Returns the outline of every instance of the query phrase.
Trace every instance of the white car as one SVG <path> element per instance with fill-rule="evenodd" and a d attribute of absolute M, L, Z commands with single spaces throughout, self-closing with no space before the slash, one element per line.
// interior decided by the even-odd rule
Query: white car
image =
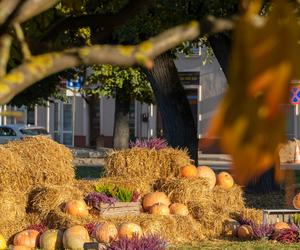
<path fill-rule="evenodd" d="M 0 144 L 2 144 L 6 143 L 10 141 L 22 139 L 22 138 L 30 136 L 43 135 L 48 137 L 52 137 L 51 136 L 47 131 L 45 128 L 37 126 L 16 125 L 3 125 L 1 126 L 0 127 Z"/>

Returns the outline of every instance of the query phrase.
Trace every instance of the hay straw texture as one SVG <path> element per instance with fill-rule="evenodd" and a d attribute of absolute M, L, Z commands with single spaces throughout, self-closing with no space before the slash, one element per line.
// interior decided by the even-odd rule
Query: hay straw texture
<path fill-rule="evenodd" d="M 150 149 L 144 148 L 134 148 L 117 151 L 114 151 L 108 155 L 106 167 L 106 176 L 111 177 L 126 177 L 124 178 L 140 177 L 154 179 L 166 177 L 171 177 L 178 176 L 180 167 L 190 164 L 190 159 L 186 151 L 170 148 L 166 148 L 159 150 Z"/>
<path fill-rule="evenodd" d="M 148 179 L 148 180 L 141 178 L 130 178 L 126 179 L 121 177 L 107 177 L 105 178 L 101 178 L 97 180 L 77 180 L 75 184 L 79 189 L 83 191 L 84 195 L 85 194 L 96 191 L 95 190 L 95 185 L 113 185 L 113 186 L 126 188 L 128 190 L 133 192 L 136 191 L 143 195 L 153 191 L 152 184 L 153 181 Z"/>
<path fill-rule="evenodd" d="M 0 165 L 0 190 L 23 191 L 28 189 L 30 185 L 30 181 L 26 178 L 23 178 L 23 174 L 25 173 L 25 167 L 21 158 L 16 154 L 12 151 L 2 146 L 0 146 L 0 160 L 1 158 Z"/>
<path fill-rule="evenodd" d="M 199 241 L 204 238 L 202 234 L 201 225 L 190 216 L 161 216 L 146 214 L 142 214 L 138 216 L 105 217 L 97 217 L 93 216 L 88 218 L 82 219 L 72 217 L 68 215 L 57 209 L 49 214 L 48 222 L 50 227 L 54 227 L 65 228 L 75 225 L 84 225 L 91 222 L 94 223 L 99 223 L 107 221 L 113 223 L 117 226 L 124 222 L 131 222 L 139 224 L 142 227 L 144 234 L 148 235 L 153 234 L 157 234 L 161 236 L 167 240 L 172 243 Z"/>
<path fill-rule="evenodd" d="M 73 158 L 70 150 L 64 146 L 55 142 L 51 139 L 43 136 L 32 137 L 24 138 L 23 140 L 10 142 L 6 145 L 4 147 L 20 157 L 23 162 L 26 171 L 21 173 L 23 181 L 30 182 L 33 187 L 46 184 L 61 185 L 72 185 L 75 176 L 72 162 Z"/>
<path fill-rule="evenodd" d="M 83 195 L 81 191 L 77 188 L 72 186 L 65 186 L 49 185 L 39 187 L 31 191 L 29 195 L 28 207 L 30 211 L 39 213 L 41 218 L 45 218 L 49 213 L 50 211 L 55 209 L 64 203 L 72 199 L 83 199 Z"/>

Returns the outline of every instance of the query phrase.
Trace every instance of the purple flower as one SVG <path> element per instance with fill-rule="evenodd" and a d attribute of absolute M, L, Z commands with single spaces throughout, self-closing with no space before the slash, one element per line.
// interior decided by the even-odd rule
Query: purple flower
<path fill-rule="evenodd" d="M 142 140 L 136 139 L 136 141 L 134 142 L 130 142 L 130 147 L 133 148 L 131 147 L 147 148 L 159 150 L 160 149 L 166 148 L 168 145 L 166 140 L 165 139 L 157 138 L 151 138 L 149 139 Z"/>

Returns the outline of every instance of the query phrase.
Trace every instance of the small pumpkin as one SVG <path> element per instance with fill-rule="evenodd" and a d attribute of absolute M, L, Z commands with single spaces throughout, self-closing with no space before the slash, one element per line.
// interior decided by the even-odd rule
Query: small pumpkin
<path fill-rule="evenodd" d="M 198 176 L 201 178 L 205 178 L 207 181 L 210 188 L 211 189 L 213 189 L 216 184 L 216 175 L 215 173 L 210 167 L 206 166 L 201 166 L 197 168 L 198 172 Z"/>
<path fill-rule="evenodd" d="M 113 223 L 106 222 L 98 225 L 97 226 L 95 230 L 95 236 L 96 240 L 100 243 L 109 243 L 113 241 L 117 238 L 118 234 L 118 231 L 116 227 Z"/>
<path fill-rule="evenodd" d="M 287 223 L 283 222 L 276 222 L 274 225 L 274 231 L 277 232 L 284 229 L 290 229 L 290 227 Z"/>
<path fill-rule="evenodd" d="M 237 233 L 238 237 L 242 239 L 247 240 L 251 239 L 253 236 L 253 231 L 251 227 L 252 226 L 247 225 L 243 225 L 239 227 Z"/>
<path fill-rule="evenodd" d="M 224 172 L 219 173 L 217 177 L 217 185 L 224 189 L 228 190 L 229 189 L 233 187 L 234 183 L 233 177 L 227 172 L 223 171 Z"/>
<path fill-rule="evenodd" d="M 62 249 L 63 244 L 62 239 L 63 241 L 63 232 L 60 230 L 56 230 L 52 229 L 46 231 L 41 235 L 39 240 L 40 242 L 40 248 L 42 248 L 44 250 L 51 250 Z"/>
<path fill-rule="evenodd" d="M 82 226 L 77 225 L 69 228 L 64 232 L 63 237 L 63 245 L 65 249 L 74 250 L 83 250 L 84 248 L 84 243 L 89 242 L 90 239 L 88 231 Z"/>
<path fill-rule="evenodd" d="M 170 208 L 170 213 L 176 215 L 187 216 L 189 213 L 188 209 L 186 205 L 181 203 L 174 203 L 170 205 L 169 210 Z"/>
<path fill-rule="evenodd" d="M 125 238 L 132 239 L 130 238 L 135 237 L 140 238 L 142 235 L 142 229 L 138 224 L 126 222 L 127 223 L 123 223 L 119 226 L 118 233 L 119 238 Z"/>
<path fill-rule="evenodd" d="M 163 204 L 167 206 L 171 205 L 170 204 L 170 201 L 166 194 L 162 192 L 153 192 L 145 195 L 143 199 L 143 207 L 144 211 L 149 211 L 149 210 L 153 205 L 158 204 Z"/>
<path fill-rule="evenodd" d="M 161 204 L 156 204 L 150 208 L 149 212 L 150 214 L 159 215 L 169 215 L 170 213 L 169 207 L 167 205 Z"/>
<path fill-rule="evenodd" d="M 13 244 L 16 246 L 22 246 L 31 248 L 35 248 L 38 244 L 38 238 L 40 234 L 37 230 L 24 230 L 24 231 L 17 233 L 14 237 Z"/>
<path fill-rule="evenodd" d="M 80 217 L 84 217 L 88 216 L 89 212 L 88 206 L 86 204 L 84 200 L 71 200 L 65 203 L 64 211 L 68 214 L 72 215 L 73 216 Z"/>
<path fill-rule="evenodd" d="M 184 177 L 189 178 L 194 177 L 198 177 L 198 173 L 197 168 L 193 165 L 186 165 L 188 166 L 184 166 L 180 168 L 180 177 Z"/>
<path fill-rule="evenodd" d="M 295 195 L 293 199 L 293 205 L 295 209 L 300 209 L 300 193 L 299 193 Z"/>

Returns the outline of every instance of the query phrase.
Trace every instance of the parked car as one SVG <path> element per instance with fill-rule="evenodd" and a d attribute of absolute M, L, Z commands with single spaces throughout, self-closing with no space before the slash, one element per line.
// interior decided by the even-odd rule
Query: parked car
<path fill-rule="evenodd" d="M 25 137 L 33 136 L 42 135 L 49 137 L 51 137 L 51 136 L 47 131 L 45 128 L 37 126 L 16 125 L 3 125 L 1 126 L 0 127 L 0 144 L 3 144 L 13 140 L 17 140 L 21 139 Z"/>

